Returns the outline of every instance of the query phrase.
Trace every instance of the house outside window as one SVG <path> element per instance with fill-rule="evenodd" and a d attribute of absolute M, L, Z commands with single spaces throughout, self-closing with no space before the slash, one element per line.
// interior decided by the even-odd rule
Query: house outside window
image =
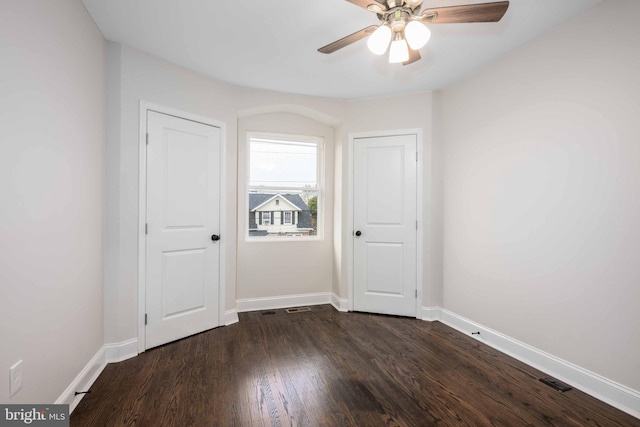
<path fill-rule="evenodd" d="M 247 188 L 248 206 L 248 240 L 264 240 L 270 238 L 318 239 L 321 234 L 318 212 L 321 205 L 321 177 L 323 153 L 323 139 L 318 137 L 248 133 L 248 184 Z"/>

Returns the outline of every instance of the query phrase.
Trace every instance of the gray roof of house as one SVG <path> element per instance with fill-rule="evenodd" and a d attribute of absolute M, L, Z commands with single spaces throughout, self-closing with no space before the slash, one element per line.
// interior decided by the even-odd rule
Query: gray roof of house
<path fill-rule="evenodd" d="M 261 205 L 268 200 L 277 195 L 275 194 L 253 193 L 249 193 L 249 211 L 254 211 L 256 207 Z M 309 211 L 309 208 L 299 194 L 283 194 L 278 194 L 284 198 L 303 211 Z"/>

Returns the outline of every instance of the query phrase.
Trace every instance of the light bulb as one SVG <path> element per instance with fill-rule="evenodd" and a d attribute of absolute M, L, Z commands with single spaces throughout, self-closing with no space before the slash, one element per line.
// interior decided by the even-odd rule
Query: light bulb
<path fill-rule="evenodd" d="M 367 45 L 370 51 L 376 55 L 380 55 L 384 54 L 388 47 L 392 36 L 392 32 L 390 28 L 386 25 L 380 25 L 369 37 L 367 41 Z"/>
<path fill-rule="evenodd" d="M 404 39 L 400 37 L 396 37 L 396 39 L 391 43 L 389 57 L 389 63 L 399 63 L 408 61 L 409 57 L 409 53 L 407 43 Z"/>
<path fill-rule="evenodd" d="M 417 50 L 421 48 L 429 41 L 431 34 L 430 30 L 424 25 L 418 21 L 411 21 L 406 25 L 405 30 L 405 36 L 407 41 L 412 50 Z"/>

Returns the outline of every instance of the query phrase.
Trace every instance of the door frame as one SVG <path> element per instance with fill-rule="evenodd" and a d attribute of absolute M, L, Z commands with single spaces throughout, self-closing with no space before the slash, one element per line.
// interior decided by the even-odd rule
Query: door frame
<path fill-rule="evenodd" d="M 146 301 L 146 237 L 145 228 L 147 212 L 146 206 L 147 196 L 147 158 L 146 151 L 147 113 L 151 111 L 216 127 L 221 130 L 220 159 L 220 198 L 219 202 L 220 216 L 220 234 L 224 235 L 226 220 L 226 202 L 225 198 L 226 168 L 225 156 L 226 150 L 226 123 L 217 120 L 168 107 L 155 104 L 141 100 L 139 107 L 139 180 L 138 221 L 138 336 L 138 355 L 146 350 L 146 336 L 145 323 Z M 226 245 L 224 241 L 220 246 L 219 271 L 219 317 L 218 322 L 219 326 L 224 325 L 225 307 L 225 249 Z"/>
<path fill-rule="evenodd" d="M 430 230 L 428 220 L 423 217 L 423 147 L 422 128 L 406 129 L 360 132 L 356 132 L 348 134 L 347 191 L 347 220 L 345 236 L 346 240 L 346 257 L 347 283 L 347 309 L 352 312 L 354 308 L 354 243 L 353 239 L 354 227 L 354 161 L 354 145 L 356 139 L 382 137 L 412 135 L 416 136 L 417 163 L 416 176 L 416 217 L 418 221 L 418 227 L 416 231 L 416 286 L 417 294 L 415 312 L 415 317 L 420 318 L 423 292 L 422 280 L 423 274 L 423 245 L 425 231 Z"/>

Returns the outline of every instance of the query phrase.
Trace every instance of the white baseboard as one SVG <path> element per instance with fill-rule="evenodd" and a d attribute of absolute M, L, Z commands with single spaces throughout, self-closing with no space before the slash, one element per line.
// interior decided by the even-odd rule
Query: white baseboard
<path fill-rule="evenodd" d="M 224 323 L 223 321 L 224 326 L 228 326 L 232 324 L 237 323 L 239 322 L 238 313 L 236 309 L 226 310 L 224 317 Z"/>
<path fill-rule="evenodd" d="M 237 312 L 242 312 L 293 307 L 312 305 L 331 304 L 331 293 L 311 293 L 309 294 L 287 295 L 275 297 L 256 298 L 238 299 L 236 302 Z"/>
<path fill-rule="evenodd" d="M 85 366 L 55 402 L 55 404 L 68 404 L 70 413 L 72 412 L 84 396 L 85 394 L 75 395 L 75 391 L 87 391 L 103 370 L 106 365 L 105 354 L 105 346 L 102 346 L 89 362 Z"/>
<path fill-rule="evenodd" d="M 337 310 L 341 312 L 348 312 L 348 300 L 340 297 L 334 293 L 332 293 L 331 296 L 331 305 Z"/>
<path fill-rule="evenodd" d="M 422 307 L 423 320 L 437 320 L 490 346 L 491 347 L 558 379 L 598 399 L 635 417 L 640 419 L 640 392 L 630 388 L 550 354 L 442 308 L 438 307 Z M 472 331 L 481 333 L 478 335 L 470 335 Z"/>
<path fill-rule="evenodd" d="M 418 316 L 418 318 L 419 318 L 426 321 L 435 321 L 440 319 L 440 312 L 441 308 L 439 307 L 421 307 L 421 310 Z"/>
<path fill-rule="evenodd" d="M 134 357 L 138 355 L 138 342 L 137 338 L 134 338 L 118 343 L 105 344 L 105 357 L 106 363 L 114 363 L 126 360 L 130 358 Z"/>
<path fill-rule="evenodd" d="M 70 413 L 72 413 L 85 394 L 75 395 L 75 391 L 88 391 L 92 385 L 105 368 L 108 363 L 113 363 L 122 361 L 137 356 L 137 338 L 133 338 L 122 342 L 103 345 L 93 357 L 85 366 L 55 402 L 55 404 L 69 404 Z"/>

